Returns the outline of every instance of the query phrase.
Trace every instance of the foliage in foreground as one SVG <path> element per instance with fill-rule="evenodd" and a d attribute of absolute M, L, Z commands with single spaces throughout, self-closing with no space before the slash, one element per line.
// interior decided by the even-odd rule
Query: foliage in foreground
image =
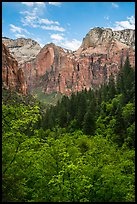
<path fill-rule="evenodd" d="M 48 130 L 44 131 L 42 128 L 38 129 L 34 129 L 34 126 L 38 119 L 39 115 L 39 111 L 37 106 L 31 107 L 26 107 L 22 105 L 19 107 L 8 106 L 8 110 L 3 104 L 3 117 L 8 114 L 10 120 L 6 124 L 6 120 L 3 120 L 3 148 L 2 152 L 3 164 L 3 201 L 19 201 L 26 202 L 31 201 L 35 202 L 39 201 L 54 202 L 67 201 L 74 202 L 91 201 L 89 202 L 106 201 L 134 201 L 134 150 L 129 150 L 125 145 L 120 149 L 101 135 L 97 135 L 91 138 L 86 135 L 84 135 L 82 131 L 76 131 L 72 133 L 67 133 L 65 128 L 55 128 L 54 131 Z M 30 132 L 28 132 L 27 126 L 30 125 Z"/>
<path fill-rule="evenodd" d="M 115 84 L 112 77 L 108 85 L 103 86 L 100 90 L 94 92 L 90 91 L 85 91 L 76 95 L 72 95 L 71 98 L 63 97 L 56 107 L 51 108 L 44 113 L 43 109 L 46 108 L 31 98 L 25 101 L 16 95 L 7 100 L 7 96 L 3 97 L 2 110 L 2 132 L 3 136 L 2 141 L 2 188 L 3 202 L 70 202 L 130 202 L 135 200 L 135 167 L 134 163 L 135 153 L 134 148 L 135 126 L 135 121 L 134 116 L 135 112 L 134 97 L 134 76 L 127 61 Z"/>

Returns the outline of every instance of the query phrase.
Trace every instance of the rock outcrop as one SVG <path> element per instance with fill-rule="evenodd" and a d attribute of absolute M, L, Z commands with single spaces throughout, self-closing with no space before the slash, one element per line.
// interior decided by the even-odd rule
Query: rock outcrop
<path fill-rule="evenodd" d="M 27 94 L 26 79 L 24 77 L 24 71 L 22 69 L 18 69 L 18 63 L 15 59 L 10 53 L 9 51 L 3 43 L 2 46 L 2 86 L 7 89 L 10 89 L 12 91 L 17 91 L 22 94 L 26 95 Z"/>
<path fill-rule="evenodd" d="M 134 50 L 135 44 L 135 31 L 131 29 L 127 29 L 118 31 L 112 31 L 112 29 L 108 28 L 101 28 L 97 27 L 97 28 L 92 29 L 88 32 L 86 36 L 83 40 L 82 44 L 80 48 L 82 49 L 86 49 L 90 47 L 92 47 L 94 49 L 98 47 L 101 47 L 103 52 L 103 48 L 105 47 L 108 48 L 111 44 L 113 42 L 118 42 L 124 44 L 126 46 L 132 47 Z M 104 51 L 106 51 L 105 49 Z"/>
<path fill-rule="evenodd" d="M 24 61 L 24 63 L 20 63 L 20 67 L 24 72 L 25 79 L 27 84 L 28 91 L 33 93 L 34 90 L 38 88 L 44 93 L 49 94 L 53 92 L 59 92 L 63 94 L 69 95 L 73 92 L 81 91 L 86 88 L 87 89 L 99 87 L 103 83 L 108 80 L 110 75 L 113 74 L 115 78 L 120 68 L 123 63 L 124 63 L 127 56 L 128 55 L 132 66 L 135 67 L 135 31 L 133 30 L 113 31 L 110 29 L 98 28 L 94 28 L 89 32 L 83 40 L 82 44 L 78 50 L 74 52 L 59 47 L 52 43 L 45 45 L 35 57 L 28 61 Z"/>
<path fill-rule="evenodd" d="M 29 61 L 33 59 L 35 59 L 36 55 L 38 54 L 41 49 L 40 45 L 35 41 L 31 39 L 19 38 L 15 40 L 14 40 L 7 38 L 3 37 L 2 40 L 3 44 L 7 47 L 8 47 L 10 52 L 14 58 L 18 61 L 19 66 L 25 62 Z"/>

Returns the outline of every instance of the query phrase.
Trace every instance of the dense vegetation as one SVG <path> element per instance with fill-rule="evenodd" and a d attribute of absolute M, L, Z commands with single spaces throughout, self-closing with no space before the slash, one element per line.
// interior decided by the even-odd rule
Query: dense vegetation
<path fill-rule="evenodd" d="M 131 67 L 128 59 L 128 57 L 116 80 L 111 76 L 109 82 L 96 90 L 83 91 L 69 97 L 64 96 L 60 102 L 55 106 L 48 108 L 44 106 L 30 96 L 24 98 L 14 93 L 10 94 L 3 90 L 2 115 L 2 131 L 3 135 L 2 144 L 2 187 L 3 201 L 40 202 L 100 202 L 111 202 L 122 201 L 130 202 L 135 200 L 135 168 L 134 163 L 135 153 L 134 149 L 135 131 L 135 80 L 134 71 Z"/>

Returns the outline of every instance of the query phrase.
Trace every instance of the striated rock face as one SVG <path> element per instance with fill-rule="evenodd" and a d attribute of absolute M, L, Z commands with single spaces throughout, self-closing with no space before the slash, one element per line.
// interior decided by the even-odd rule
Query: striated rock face
<path fill-rule="evenodd" d="M 73 92 L 81 91 L 81 90 L 86 88 L 87 90 L 90 88 L 99 87 L 104 81 L 108 80 L 111 73 L 116 76 L 121 66 L 124 62 L 128 54 L 132 66 L 136 65 L 135 64 L 135 55 L 133 47 L 134 47 L 134 30 L 125 30 L 125 35 L 123 31 L 114 31 L 113 33 L 111 29 L 107 29 L 95 28 L 89 32 L 83 40 L 81 47 L 75 52 L 70 52 L 61 48 L 61 47 L 56 46 L 52 43 L 47 45 L 43 48 L 41 50 L 34 60 L 25 63 L 22 67 L 25 73 L 26 78 L 29 92 L 33 91 L 35 88 L 40 87 L 44 93 L 60 92 L 64 94 L 69 95 Z M 118 37 L 122 35 L 124 37 Z"/>
<path fill-rule="evenodd" d="M 3 44 L 7 47 L 9 48 L 10 52 L 14 58 L 18 61 L 19 66 L 25 62 L 29 61 L 33 59 L 34 59 L 41 49 L 40 45 L 35 41 L 31 39 L 20 38 L 15 40 L 14 40 L 7 38 L 3 37 L 2 40 Z"/>
<path fill-rule="evenodd" d="M 97 28 L 92 29 L 88 32 L 86 36 L 83 40 L 81 47 L 81 49 L 86 49 L 90 47 L 96 48 L 101 46 L 106 47 L 108 46 L 109 48 L 109 43 L 110 45 L 112 41 L 116 42 L 117 41 L 123 43 L 125 45 L 129 46 L 133 48 L 135 47 L 135 31 L 130 29 L 127 29 L 119 31 L 111 31 L 113 30 L 109 28 L 105 28 L 107 29 L 97 27 Z"/>
<path fill-rule="evenodd" d="M 12 55 L 11 55 L 9 51 L 3 43 L 2 46 L 2 86 L 6 88 L 12 90 L 10 91 L 14 90 L 18 91 L 23 94 L 26 95 L 27 92 L 26 81 L 24 77 L 24 73 L 23 70 L 19 69 L 18 71 L 18 63 Z"/>
<path fill-rule="evenodd" d="M 95 28 L 89 32 L 83 40 L 82 44 L 79 49 L 75 52 L 70 52 L 70 51 L 57 46 L 52 43 L 45 45 L 36 56 L 35 58 L 28 61 L 24 61 L 24 63 L 20 63 L 20 67 L 24 72 L 25 79 L 27 84 L 27 90 L 32 93 L 38 88 L 44 93 L 49 94 L 53 92 L 59 92 L 63 94 L 69 95 L 73 92 L 81 91 L 86 88 L 86 89 L 99 87 L 101 84 L 108 80 L 110 75 L 113 74 L 115 78 L 120 68 L 123 63 L 124 63 L 127 56 L 128 55 L 132 66 L 135 67 L 135 52 L 134 48 L 135 44 L 135 30 L 113 31 L 111 29 Z"/>
<path fill-rule="evenodd" d="M 133 48 L 134 50 L 135 48 L 135 30 L 127 29 L 126 30 L 118 31 L 113 31 L 113 35 L 115 39 Z"/>

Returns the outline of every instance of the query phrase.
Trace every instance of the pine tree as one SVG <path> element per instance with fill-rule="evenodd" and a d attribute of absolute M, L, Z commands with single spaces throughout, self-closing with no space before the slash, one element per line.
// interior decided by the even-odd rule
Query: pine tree
<path fill-rule="evenodd" d="M 76 106 L 77 106 L 76 121 L 77 119 L 79 128 L 82 128 L 82 124 L 84 117 L 84 116 L 86 112 L 87 107 L 86 96 L 83 91 L 82 93 L 81 91 L 81 93 L 78 98 L 78 102 Z"/>
<path fill-rule="evenodd" d="M 110 99 L 114 98 L 114 97 L 116 93 L 116 89 L 115 85 L 114 76 L 111 74 L 109 78 L 108 87 L 108 98 Z"/>
<path fill-rule="evenodd" d="M 83 130 L 85 134 L 88 134 L 93 135 L 95 130 L 95 117 L 96 109 L 95 100 L 93 99 L 90 104 L 85 115 L 84 114 L 83 126 Z"/>
<path fill-rule="evenodd" d="M 135 73 L 133 69 L 130 64 L 128 55 L 127 57 L 124 65 L 120 71 L 117 78 L 117 91 L 118 93 L 122 93 L 124 95 L 125 99 L 125 103 L 131 100 L 132 99 L 133 99 L 135 88 Z"/>

